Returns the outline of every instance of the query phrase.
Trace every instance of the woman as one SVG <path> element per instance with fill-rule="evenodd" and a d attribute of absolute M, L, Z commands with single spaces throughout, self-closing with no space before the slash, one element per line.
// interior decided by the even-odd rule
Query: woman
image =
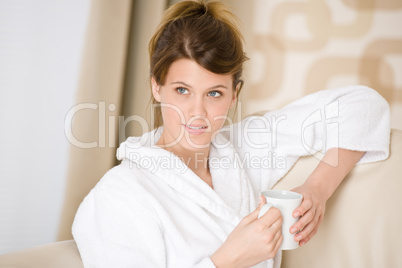
<path fill-rule="evenodd" d="M 249 118 L 223 128 L 229 108 L 235 105 L 243 85 L 242 76 L 243 63 L 247 59 L 243 51 L 242 38 L 235 25 L 234 16 L 219 2 L 200 1 L 183 1 L 169 8 L 150 43 L 151 89 L 156 112 L 157 126 L 155 130 L 140 137 L 131 137 L 119 147 L 117 157 L 123 162 L 107 173 L 85 199 L 78 210 L 72 229 L 85 267 L 267 267 L 280 266 L 281 216 L 277 209 L 271 209 L 258 220 L 259 207 L 266 202 L 259 194 L 262 190 L 271 188 L 291 167 L 299 157 L 316 151 L 325 152 L 324 158 L 302 186 L 292 189 L 304 196 L 303 202 L 293 213 L 294 217 L 302 216 L 288 231 L 296 234 L 295 239 L 302 246 L 314 236 L 323 218 L 326 202 L 346 175 L 356 163 L 378 161 L 387 158 L 389 141 L 389 111 L 387 103 L 373 90 L 360 86 L 322 91 L 305 97 L 280 110 Z"/>

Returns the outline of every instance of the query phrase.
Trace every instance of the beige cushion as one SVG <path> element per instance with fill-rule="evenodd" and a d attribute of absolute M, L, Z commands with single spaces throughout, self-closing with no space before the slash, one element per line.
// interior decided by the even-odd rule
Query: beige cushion
<path fill-rule="evenodd" d="M 325 216 L 319 231 L 311 241 L 301 248 L 291 251 L 284 251 L 282 267 L 307 267 L 312 268 L 349 267 L 353 268 L 360 267 L 402 267 L 401 241 L 402 237 L 400 228 L 402 228 L 402 130 L 392 130 L 391 139 L 391 155 L 386 161 L 356 166 L 337 190 L 327 203 Z M 319 161 L 313 157 L 307 157 L 299 160 L 289 173 L 275 185 L 274 189 L 291 189 L 301 184 L 312 171 Z"/>
<path fill-rule="evenodd" d="M 33 267 L 42 268 L 83 268 L 83 266 L 76 244 L 74 240 L 65 240 L 67 241 L 57 242 L 32 248 L 11 253 L 0 256 L 0 267 L 15 268 L 35 268 Z"/>

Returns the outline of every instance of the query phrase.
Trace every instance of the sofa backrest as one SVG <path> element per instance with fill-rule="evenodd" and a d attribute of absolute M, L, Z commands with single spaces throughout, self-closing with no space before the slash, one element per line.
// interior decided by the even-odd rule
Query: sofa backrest
<path fill-rule="evenodd" d="M 402 131 L 393 129 L 391 133 L 391 140 L 390 157 L 384 161 L 368 164 L 357 165 L 349 174 L 327 203 L 324 219 L 316 235 L 304 246 L 295 250 L 283 252 L 282 268 L 297 267 L 321 268 L 344 267 L 402 267 L 402 254 L 398 253 L 402 237 L 399 230 L 402 225 Z M 301 158 L 284 178 L 279 181 L 273 188 L 277 189 L 291 189 L 302 184 L 319 162 L 317 158 L 310 156 Z"/>

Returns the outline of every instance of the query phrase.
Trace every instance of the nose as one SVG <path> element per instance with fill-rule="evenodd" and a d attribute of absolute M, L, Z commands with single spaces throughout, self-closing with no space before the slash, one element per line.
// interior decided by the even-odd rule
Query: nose
<path fill-rule="evenodd" d="M 207 110 L 205 104 L 204 98 L 200 96 L 193 99 L 194 100 L 190 103 L 189 112 L 190 117 L 205 117 L 207 113 Z"/>

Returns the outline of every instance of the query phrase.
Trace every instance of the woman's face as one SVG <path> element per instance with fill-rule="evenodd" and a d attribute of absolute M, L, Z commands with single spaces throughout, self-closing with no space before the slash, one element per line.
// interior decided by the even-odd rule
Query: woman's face
<path fill-rule="evenodd" d="M 181 59 L 172 63 L 167 73 L 164 85 L 160 85 L 152 78 L 152 92 L 155 98 L 161 105 L 161 109 L 164 126 L 163 132 L 160 140 L 167 149 L 179 146 L 183 149 L 194 151 L 204 150 L 209 147 L 212 140 L 224 124 L 229 109 L 236 101 L 236 95 L 232 87 L 233 78 L 232 75 L 222 75 L 213 73 L 205 69 L 192 60 L 186 59 Z"/>

